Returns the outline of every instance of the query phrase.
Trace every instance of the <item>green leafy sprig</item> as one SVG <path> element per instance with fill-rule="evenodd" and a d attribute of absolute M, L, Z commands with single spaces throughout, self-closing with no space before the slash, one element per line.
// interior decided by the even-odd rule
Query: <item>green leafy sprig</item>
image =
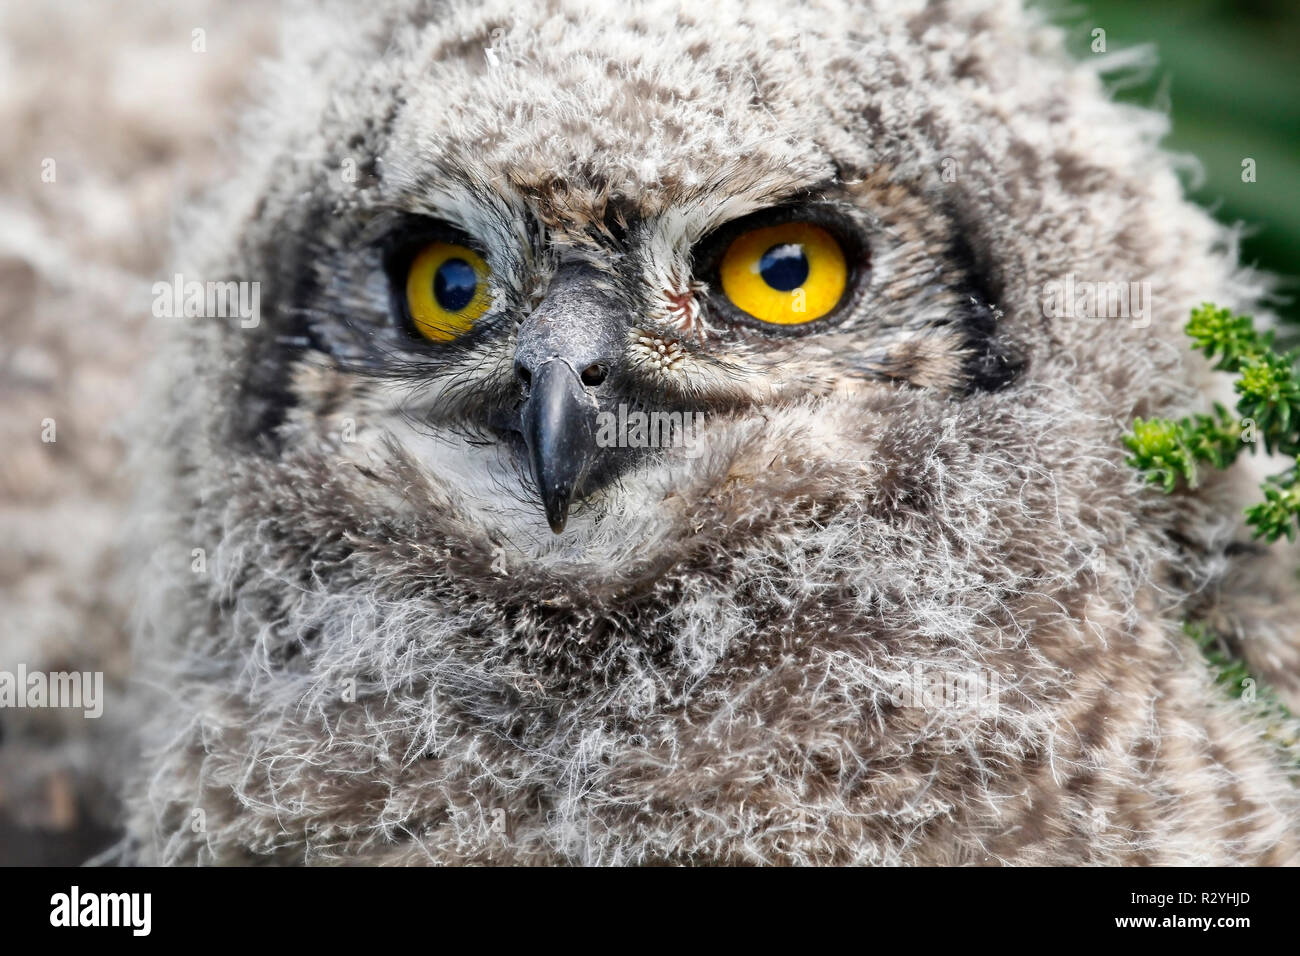
<path fill-rule="evenodd" d="M 1296 458 L 1297 465 L 1267 479 L 1261 487 L 1265 500 L 1246 509 L 1246 519 L 1256 536 L 1272 541 L 1283 535 L 1294 541 L 1300 517 L 1300 379 L 1295 368 L 1300 349 L 1284 353 L 1275 351 L 1273 332 L 1257 332 L 1252 319 L 1207 303 L 1192 311 L 1186 330 L 1198 349 L 1215 362 L 1217 369 L 1236 375 L 1235 390 L 1238 396 L 1234 414 L 1217 402 L 1211 414 L 1199 414 L 1179 419 L 1138 419 L 1123 439 L 1131 454 L 1127 462 L 1145 473 L 1149 482 L 1160 485 L 1167 494 L 1181 482 L 1196 488 L 1198 464 L 1223 469 L 1230 467 L 1244 449 L 1255 450 L 1261 442 L 1266 450 Z"/>

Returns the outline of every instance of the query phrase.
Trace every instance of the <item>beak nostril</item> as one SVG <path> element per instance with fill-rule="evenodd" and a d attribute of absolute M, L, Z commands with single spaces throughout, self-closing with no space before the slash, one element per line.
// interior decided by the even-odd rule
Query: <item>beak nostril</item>
<path fill-rule="evenodd" d="M 514 368 L 517 379 L 526 387 L 530 386 L 532 377 L 530 372 L 525 366 L 520 363 L 516 363 Z"/>
<path fill-rule="evenodd" d="M 581 379 L 584 385 L 594 388 L 599 386 L 605 381 L 607 374 L 607 368 L 603 365 L 598 363 L 590 366 L 583 371 L 581 375 Z"/>

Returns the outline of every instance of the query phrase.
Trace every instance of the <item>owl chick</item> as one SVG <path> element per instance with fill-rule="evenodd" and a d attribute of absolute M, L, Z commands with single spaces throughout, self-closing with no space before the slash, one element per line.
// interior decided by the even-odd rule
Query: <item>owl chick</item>
<path fill-rule="evenodd" d="M 1287 862 L 1297 860 L 1298 794 L 1246 703 L 1223 697 L 1178 623 L 1189 614 L 1224 618 L 1250 661 L 1294 689 L 1297 614 L 1272 557 L 1239 541 L 1240 488 L 1221 479 L 1168 498 L 1144 488 L 1124 462 L 1120 435 L 1135 415 L 1180 414 L 1199 406 L 1214 377 L 1179 341 L 1187 310 L 1205 300 L 1252 309 L 1265 286 L 1237 265 L 1231 234 L 1185 201 L 1172 162 L 1157 149 L 1164 118 L 1109 101 L 1097 66 L 1070 59 L 1061 30 L 1010 1 L 526 3 L 375 3 L 300 16 L 250 129 L 237 174 L 197 214 L 177 270 L 187 282 L 247 284 L 252 313 L 185 319 L 159 367 L 154 436 L 140 456 L 147 601 L 135 652 L 155 691 L 130 804 L 133 856 L 154 863 L 1018 864 Z M 1124 286 L 1121 309 L 1060 291 Z"/>

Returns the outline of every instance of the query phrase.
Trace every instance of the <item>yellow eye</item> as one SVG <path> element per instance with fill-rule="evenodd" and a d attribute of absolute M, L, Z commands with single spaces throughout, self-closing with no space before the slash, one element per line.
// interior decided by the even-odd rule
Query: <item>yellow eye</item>
<path fill-rule="evenodd" d="M 724 293 L 733 305 L 754 318 L 772 324 L 795 325 L 810 322 L 827 314 L 840 302 L 847 284 L 847 267 L 843 250 L 833 236 L 823 228 L 807 222 L 792 222 L 752 230 L 737 237 L 726 250 L 720 265 L 720 278 Z"/>
<path fill-rule="evenodd" d="M 486 312 L 490 304 L 488 288 L 489 268 L 478 254 L 463 245 L 445 242 L 433 242 L 421 250 L 411 263 L 406 280 L 406 300 L 410 317 L 417 330 L 427 339 L 440 342 L 451 341 L 468 331 L 476 320 Z"/>

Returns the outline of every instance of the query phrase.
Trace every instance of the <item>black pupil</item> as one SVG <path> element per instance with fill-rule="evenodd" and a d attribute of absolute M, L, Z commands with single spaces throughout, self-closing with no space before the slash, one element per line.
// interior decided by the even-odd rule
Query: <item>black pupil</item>
<path fill-rule="evenodd" d="M 773 246 L 763 255 L 759 263 L 759 271 L 766 284 L 779 291 L 790 291 L 803 285 L 809 275 L 809 265 L 802 245 L 797 242 Z"/>
<path fill-rule="evenodd" d="M 434 295 L 439 306 L 449 312 L 457 312 L 465 308 L 473 300 L 478 284 L 478 276 L 471 265 L 459 258 L 447 260 L 437 269 L 434 280 Z"/>

